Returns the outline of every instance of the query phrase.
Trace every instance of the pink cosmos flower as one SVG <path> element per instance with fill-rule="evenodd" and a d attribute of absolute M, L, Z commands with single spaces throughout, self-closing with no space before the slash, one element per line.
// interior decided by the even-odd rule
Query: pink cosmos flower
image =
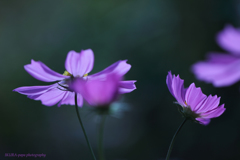
<path fill-rule="evenodd" d="M 83 50 L 79 53 L 74 51 L 70 51 L 67 56 L 65 63 L 66 70 L 63 75 L 56 72 L 47 67 L 46 65 L 39 61 L 32 60 L 31 63 L 24 66 L 25 70 L 36 79 L 46 82 L 57 82 L 53 84 L 45 86 L 34 86 L 20 87 L 12 90 L 28 96 L 28 98 L 41 101 L 43 105 L 50 106 L 55 105 L 57 102 L 59 107 L 64 104 L 69 105 L 75 105 L 74 96 L 75 93 L 68 88 L 68 84 L 77 77 L 80 77 L 84 79 L 89 79 L 103 76 L 103 75 L 111 73 L 117 73 L 122 76 L 126 74 L 130 69 L 131 65 L 126 63 L 127 60 L 121 60 L 113 64 L 102 71 L 95 74 L 89 76 L 88 73 L 92 70 L 94 62 L 94 55 L 92 49 L 86 49 L 88 50 Z M 119 93 L 123 94 L 124 93 L 128 93 L 136 89 L 135 84 L 133 84 L 137 81 L 121 81 L 119 87 Z M 77 95 L 78 101 L 78 106 L 83 106 L 83 99 L 82 95 L 78 93 Z"/>
<path fill-rule="evenodd" d="M 193 82 L 188 88 L 184 88 L 184 80 L 180 79 L 179 75 L 175 76 L 174 74 L 172 77 L 171 71 L 169 71 L 166 80 L 167 85 L 170 92 L 175 98 L 177 102 L 181 107 L 180 112 L 187 118 L 200 123 L 201 124 L 206 125 L 210 123 L 210 119 L 213 118 L 218 117 L 223 114 L 224 110 L 225 112 L 224 104 L 223 104 L 219 106 L 220 98 L 220 97 L 210 95 L 208 96 L 202 93 L 201 88 L 197 88 Z"/>
<path fill-rule="evenodd" d="M 228 86 L 233 84 L 240 80 L 240 70 L 239 72 L 240 64 L 240 29 L 236 29 L 231 26 L 232 25 L 227 25 L 217 36 L 217 41 L 220 46 L 224 49 L 230 53 L 231 54 L 213 53 L 209 53 L 206 61 L 201 61 L 193 65 L 192 68 L 193 73 L 196 75 L 197 79 L 202 80 L 206 82 L 211 83 L 216 87 Z"/>
<path fill-rule="evenodd" d="M 116 100 L 119 95 L 119 88 L 121 85 L 121 79 L 123 78 L 116 73 L 111 73 L 113 74 L 107 74 L 103 77 L 92 78 L 91 80 L 87 80 L 87 81 L 81 78 L 78 78 L 72 82 L 69 86 L 72 90 L 82 95 L 87 102 L 92 106 L 107 108 L 110 104 Z"/>

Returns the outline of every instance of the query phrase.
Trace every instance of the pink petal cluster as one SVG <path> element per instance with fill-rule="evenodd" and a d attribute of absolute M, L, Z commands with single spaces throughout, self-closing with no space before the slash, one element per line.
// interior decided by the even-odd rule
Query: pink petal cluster
<path fill-rule="evenodd" d="M 88 50 L 83 50 L 79 53 L 74 51 L 70 51 L 67 56 L 65 63 L 65 67 L 67 72 L 63 75 L 56 72 L 47 67 L 46 65 L 39 61 L 32 60 L 31 63 L 24 66 L 25 70 L 31 75 L 35 78 L 41 81 L 48 82 L 56 82 L 52 85 L 40 86 L 32 86 L 20 87 L 12 90 L 28 96 L 28 98 L 41 101 L 43 105 L 50 106 L 54 105 L 58 103 L 58 107 L 64 104 L 69 105 L 75 105 L 74 96 L 74 92 L 70 90 L 68 84 L 73 80 L 78 77 L 80 77 L 86 80 L 99 77 L 102 77 L 107 74 L 113 73 L 117 73 L 122 76 L 126 74 L 130 69 L 131 65 L 126 63 L 126 60 L 121 60 L 113 64 L 102 71 L 92 75 L 87 74 L 92 70 L 94 62 L 94 55 L 92 49 L 86 49 Z M 137 81 L 120 81 L 118 90 L 120 94 L 132 92 L 136 88 L 134 83 Z M 77 96 L 78 105 L 81 106 L 83 105 L 83 99 L 82 95 L 78 93 Z"/>
<path fill-rule="evenodd" d="M 81 78 L 78 78 L 72 82 L 69 86 L 72 90 L 76 92 L 81 94 L 86 101 L 92 106 L 107 108 L 112 102 L 116 100 L 120 93 L 119 89 L 121 85 L 121 79 L 123 78 L 116 73 L 111 73 L 113 74 L 107 74 L 103 77 L 93 78 L 87 81 Z"/>
<path fill-rule="evenodd" d="M 210 95 L 208 96 L 202 93 L 201 88 L 197 88 L 193 82 L 188 88 L 184 88 L 184 80 L 182 80 L 179 76 L 179 75 L 176 76 L 171 74 L 171 70 L 167 76 L 166 81 L 168 88 L 170 92 L 175 98 L 176 99 L 178 104 L 182 106 L 181 113 L 187 118 L 200 123 L 201 124 L 206 125 L 210 123 L 210 119 L 213 118 L 218 117 L 223 114 L 224 110 L 225 112 L 224 104 L 223 104 L 219 106 L 220 101 L 220 97 Z"/>
<path fill-rule="evenodd" d="M 240 64 L 240 29 L 236 29 L 230 25 L 227 25 L 217 36 L 217 41 L 220 46 L 224 49 L 230 53 L 231 54 L 215 53 L 209 53 L 207 56 L 207 60 L 198 62 L 192 66 L 192 70 L 194 74 L 195 74 L 197 79 L 210 83 L 211 83 L 216 87 L 228 86 L 233 84 L 240 80 L 240 70 L 239 72 Z"/>

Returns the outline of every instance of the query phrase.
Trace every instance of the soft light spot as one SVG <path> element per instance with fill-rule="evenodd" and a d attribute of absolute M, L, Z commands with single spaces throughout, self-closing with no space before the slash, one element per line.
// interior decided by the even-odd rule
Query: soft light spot
<path fill-rule="evenodd" d="M 83 75 L 83 77 L 87 77 L 89 75 L 87 73 Z"/>
<path fill-rule="evenodd" d="M 67 76 L 71 76 L 73 75 L 68 72 L 68 71 L 64 71 L 63 75 Z"/>

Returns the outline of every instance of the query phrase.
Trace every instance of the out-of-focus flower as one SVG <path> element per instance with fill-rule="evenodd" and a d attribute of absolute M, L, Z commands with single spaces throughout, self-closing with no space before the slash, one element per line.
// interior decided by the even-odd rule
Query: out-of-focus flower
<path fill-rule="evenodd" d="M 22 94 L 26 95 L 30 98 L 36 100 L 41 100 L 42 104 L 47 106 L 51 106 L 56 104 L 57 102 L 59 107 L 63 104 L 70 105 L 75 105 L 74 96 L 74 92 L 69 89 L 68 84 L 77 77 L 80 77 L 84 79 L 90 79 L 96 77 L 102 77 L 108 73 L 118 73 L 123 76 L 125 74 L 131 69 L 131 65 L 126 63 L 126 60 L 121 60 L 113 64 L 102 71 L 93 75 L 89 76 L 88 73 L 92 70 L 94 62 L 94 55 L 92 49 L 86 49 L 88 50 L 83 50 L 79 53 L 72 51 L 69 52 L 66 59 L 65 64 L 66 71 L 63 74 L 63 75 L 56 72 L 47 67 L 46 65 L 39 61 L 32 60 L 31 63 L 24 66 L 25 70 L 36 79 L 46 82 L 57 82 L 53 84 L 45 86 L 34 86 L 20 87 L 13 90 Z M 136 88 L 134 84 L 135 81 L 120 81 L 119 92 L 122 93 L 126 93 L 130 92 Z M 77 96 L 78 106 L 83 106 L 83 98 L 80 93 Z"/>
<path fill-rule="evenodd" d="M 78 78 L 73 81 L 69 86 L 72 90 L 82 95 L 87 102 L 92 106 L 95 106 L 105 108 L 109 106 L 110 104 L 116 100 L 120 93 L 119 90 L 121 79 L 121 78 L 118 74 L 114 73 L 110 74 L 106 74 L 104 78 L 103 77 L 97 78 L 93 78 L 89 80 L 85 80 L 81 78 Z"/>
<path fill-rule="evenodd" d="M 223 104 L 219 106 L 220 98 L 220 97 L 210 95 L 208 96 L 202 93 L 201 88 L 196 88 L 195 84 L 193 82 L 188 88 L 184 88 L 184 80 L 180 79 L 179 75 L 175 76 L 174 74 L 172 77 L 171 71 L 169 71 L 166 80 L 167 85 L 170 92 L 175 98 L 177 102 L 181 107 L 180 111 L 184 116 L 185 118 L 190 119 L 201 124 L 205 125 L 209 124 L 211 118 L 219 117 L 225 111 L 224 104 Z"/>
<path fill-rule="evenodd" d="M 207 59 L 208 60 L 199 62 L 193 65 L 192 68 L 193 73 L 195 74 L 197 79 L 202 80 L 206 82 L 211 83 L 216 87 L 228 86 L 233 84 L 240 80 L 240 70 L 239 72 L 240 64 L 240 29 L 236 29 L 231 26 L 232 25 L 227 25 L 217 36 L 217 41 L 220 46 L 224 49 L 230 53 L 231 54 L 215 53 L 210 53 L 207 55 Z"/>

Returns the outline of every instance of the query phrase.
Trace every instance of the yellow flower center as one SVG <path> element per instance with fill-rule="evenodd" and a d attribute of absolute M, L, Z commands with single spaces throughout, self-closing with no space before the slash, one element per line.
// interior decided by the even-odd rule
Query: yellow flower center
<path fill-rule="evenodd" d="M 67 76 L 71 76 L 73 75 L 68 72 L 69 71 L 64 71 L 63 75 Z M 87 73 L 83 75 L 83 77 L 87 77 L 89 75 Z"/>
<path fill-rule="evenodd" d="M 68 71 L 64 71 L 63 75 L 67 76 L 71 76 L 73 75 L 68 72 Z"/>

